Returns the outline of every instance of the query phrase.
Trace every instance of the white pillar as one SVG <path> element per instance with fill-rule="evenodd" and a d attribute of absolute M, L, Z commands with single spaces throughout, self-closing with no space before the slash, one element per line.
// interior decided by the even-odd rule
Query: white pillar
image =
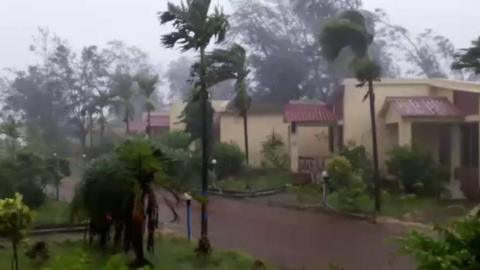
<path fill-rule="evenodd" d="M 398 142 L 399 146 L 412 146 L 412 124 L 410 121 L 406 120 L 400 120 L 398 123 Z"/>
<path fill-rule="evenodd" d="M 298 165 L 299 159 L 298 138 L 297 134 L 298 132 L 296 123 L 292 122 L 290 128 L 290 168 L 292 172 L 298 172 L 299 164 Z"/>
<path fill-rule="evenodd" d="M 460 187 L 460 181 L 457 179 L 455 179 L 455 169 L 460 167 L 461 161 L 461 133 L 459 124 L 452 124 L 450 128 L 451 132 L 450 133 L 450 150 L 451 154 L 450 159 L 450 180 L 449 189 L 453 200 L 454 199 L 463 199 L 464 197 L 463 193 Z"/>

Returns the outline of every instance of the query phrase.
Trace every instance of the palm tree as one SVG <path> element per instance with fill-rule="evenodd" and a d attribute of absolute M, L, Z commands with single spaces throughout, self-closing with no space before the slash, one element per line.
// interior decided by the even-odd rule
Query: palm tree
<path fill-rule="evenodd" d="M 472 47 L 470 48 L 464 49 L 461 51 L 463 52 L 456 55 L 457 60 L 453 63 L 452 68 L 456 70 L 465 69 L 471 69 L 476 74 L 480 74 L 480 37 L 476 40 L 472 41 Z"/>
<path fill-rule="evenodd" d="M 123 120 L 126 126 L 126 134 L 130 134 L 130 121 L 133 120 L 134 110 L 134 106 L 132 100 L 135 94 L 133 87 L 133 83 L 134 81 L 131 75 L 127 73 L 116 73 L 113 77 L 113 91 L 118 99 L 117 98 L 116 107 L 117 111 L 123 111 Z"/>
<path fill-rule="evenodd" d="M 159 79 L 158 75 L 150 76 L 146 74 L 142 74 L 137 76 L 136 80 L 138 84 L 140 91 L 141 94 L 146 98 L 145 107 L 147 111 L 147 134 L 150 139 L 151 137 L 151 113 L 155 108 L 152 98 L 152 96 L 156 90 L 156 86 L 159 81 Z"/>
<path fill-rule="evenodd" d="M 235 97 L 233 101 L 234 108 L 235 108 L 243 119 L 244 129 L 244 140 L 246 161 L 249 165 L 248 128 L 248 113 L 251 103 L 251 98 L 248 94 L 246 83 L 246 78 L 250 72 L 247 67 L 246 50 L 241 45 L 235 44 L 229 50 L 219 49 L 215 50 L 207 56 L 207 61 L 209 69 L 209 74 L 213 74 L 209 77 L 214 77 L 214 81 L 218 82 L 230 79 L 235 79 Z"/>
<path fill-rule="evenodd" d="M 375 211 L 379 212 L 381 207 L 380 204 L 380 184 L 378 162 L 377 135 L 376 128 L 375 97 L 373 86 L 373 81 L 380 79 L 380 67 L 369 58 L 368 49 L 373 41 L 373 35 L 368 32 L 365 19 L 361 13 L 354 10 L 343 12 L 341 15 L 327 23 L 320 35 L 320 43 L 324 57 L 330 62 L 335 61 L 338 57 L 343 49 L 347 48 L 351 49 L 354 57 L 350 65 L 354 71 L 356 77 L 359 82 L 358 87 L 368 84 L 368 90 L 365 96 L 364 100 L 369 98 L 370 108 L 370 114 L 372 130 L 372 138 L 374 169 L 375 199 Z"/>
<path fill-rule="evenodd" d="M 188 0 L 178 5 L 168 2 L 168 10 L 160 14 L 160 21 L 162 24 L 171 23 L 175 29 L 175 31 L 162 36 L 162 42 L 165 47 L 172 48 L 178 43 L 183 51 L 195 50 L 200 52 L 200 75 L 199 77 L 202 125 L 202 195 L 207 197 L 209 160 L 208 153 L 208 134 L 206 125 L 207 105 L 208 97 L 206 75 L 206 49 L 212 38 L 215 38 L 217 43 L 222 42 L 225 38 L 229 25 L 227 18 L 219 8 L 215 8 L 212 14 L 209 14 L 211 0 Z M 197 252 L 207 254 L 210 252 L 210 243 L 208 237 L 207 204 L 206 200 L 202 200 L 201 209 L 201 235 Z"/>
<path fill-rule="evenodd" d="M 99 114 L 99 119 L 98 119 L 100 126 L 100 144 L 102 147 L 104 140 L 105 128 L 106 122 L 106 118 L 104 112 L 106 108 L 112 105 L 114 105 L 114 98 L 113 94 L 101 91 L 97 91 L 99 92 L 93 97 L 93 102 Z"/>

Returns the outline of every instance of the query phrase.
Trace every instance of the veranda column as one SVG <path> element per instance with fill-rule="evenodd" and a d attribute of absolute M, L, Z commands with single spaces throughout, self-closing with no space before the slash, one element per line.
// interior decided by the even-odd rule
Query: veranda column
<path fill-rule="evenodd" d="M 294 122 L 292 122 L 290 128 L 290 168 L 292 172 L 298 172 L 299 164 L 298 165 L 299 159 L 298 138 L 297 133 L 298 135 L 297 128 L 297 124 Z"/>
<path fill-rule="evenodd" d="M 405 120 L 400 120 L 398 124 L 398 140 L 399 146 L 407 146 L 411 147 L 412 145 L 412 125 L 411 121 Z"/>
<path fill-rule="evenodd" d="M 463 193 L 460 188 L 460 181 L 457 179 L 455 179 L 455 169 L 460 167 L 461 159 L 461 133 L 459 124 L 452 124 L 450 128 L 451 132 L 450 139 L 450 149 L 451 153 L 450 160 L 450 182 L 449 189 L 453 200 L 454 199 L 460 199 L 464 198 Z"/>

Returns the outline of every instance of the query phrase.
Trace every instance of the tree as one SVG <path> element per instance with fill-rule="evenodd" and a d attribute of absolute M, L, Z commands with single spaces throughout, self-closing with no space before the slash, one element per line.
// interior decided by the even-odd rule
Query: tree
<path fill-rule="evenodd" d="M 219 77 L 219 80 L 235 79 L 235 96 L 233 102 L 233 106 L 238 112 L 243 119 L 244 131 L 244 141 L 246 162 L 249 163 L 248 131 L 248 113 L 251 103 L 251 98 L 248 93 L 246 79 L 250 71 L 247 66 L 247 58 L 245 49 L 241 45 L 235 44 L 228 50 L 222 49 L 217 49 L 207 56 L 207 62 L 210 68 L 209 72 L 215 74 L 211 76 Z"/>
<path fill-rule="evenodd" d="M 126 252 L 132 247 L 136 257 L 131 266 L 136 268 L 151 264 L 144 256 L 144 231 L 147 230 L 147 250 L 152 251 L 154 247 L 154 232 L 158 225 L 158 206 L 155 191 L 156 184 L 176 195 L 173 188 L 176 185 L 167 178 L 165 172 L 168 171 L 169 162 L 160 150 L 153 145 L 150 140 L 140 139 L 139 140 L 127 141 L 120 145 L 111 156 L 94 161 L 87 170 L 80 186 L 76 193 L 73 205 L 74 214 L 78 214 L 82 209 L 90 220 L 90 226 L 100 235 L 100 245 L 106 245 L 111 227 L 114 227 L 114 244 L 119 244 L 123 238 L 124 248 Z M 176 216 L 173 205 L 167 204 Z"/>
<path fill-rule="evenodd" d="M 476 74 L 480 74 L 480 37 L 476 40 L 472 41 L 472 47 L 465 49 L 461 50 L 461 52 L 457 54 L 456 55 L 456 61 L 453 63 L 452 68 L 456 70 L 466 69 L 470 69 L 471 70 Z"/>
<path fill-rule="evenodd" d="M 16 146 L 20 137 L 20 135 L 17 128 L 21 127 L 21 123 L 20 122 L 15 120 L 12 116 L 9 116 L 7 120 L 1 124 L 0 125 L 0 134 L 4 134 L 5 135 L 9 138 L 10 142 L 10 154 L 14 157 L 16 153 Z"/>
<path fill-rule="evenodd" d="M 56 201 L 60 200 L 60 186 L 62 179 L 71 175 L 70 164 L 68 160 L 58 157 L 58 153 L 54 153 L 52 158 L 47 158 L 46 160 L 47 166 L 49 170 L 51 173 L 51 178 L 53 179 L 53 183 L 55 187 L 56 195 Z"/>
<path fill-rule="evenodd" d="M 368 51 L 369 45 L 372 44 L 374 36 L 367 30 L 364 16 L 358 11 L 352 10 L 340 14 L 337 18 L 331 20 L 324 28 L 320 35 L 320 43 L 324 57 L 330 62 L 336 61 L 343 49 L 348 48 L 352 51 L 354 57 L 351 63 L 353 69 L 360 86 L 368 85 L 368 90 L 365 99 L 368 98 L 370 105 L 370 114 L 372 129 L 372 137 L 374 170 L 375 196 L 375 211 L 380 212 L 380 195 L 381 189 L 379 175 L 376 123 L 375 98 L 373 85 L 373 81 L 380 79 L 380 67 L 368 57 Z"/>
<path fill-rule="evenodd" d="M 193 86 L 190 75 L 190 72 L 193 61 L 185 56 L 183 56 L 169 63 L 167 72 L 166 77 L 169 82 L 169 88 L 170 90 L 169 95 L 169 99 L 173 101 L 184 101 L 188 99 L 190 93 Z"/>
<path fill-rule="evenodd" d="M 32 221 L 32 214 L 29 208 L 22 202 L 22 196 L 17 193 L 14 198 L 8 198 L 0 200 L 0 236 L 7 238 L 12 245 L 12 249 L 13 253 L 11 267 L 12 270 L 19 270 L 18 253 L 18 248 L 21 242 L 26 237 L 26 232 Z"/>
<path fill-rule="evenodd" d="M 130 134 L 130 121 L 133 120 L 134 114 L 135 112 L 133 103 L 133 99 L 136 94 L 134 87 L 134 79 L 130 74 L 117 72 L 113 75 L 112 80 L 112 90 L 117 98 L 116 103 L 116 107 L 117 111 L 123 111 L 123 120 L 125 124 L 125 128 L 126 134 Z"/>
<path fill-rule="evenodd" d="M 162 42 L 166 48 L 172 48 L 179 43 L 183 52 L 191 50 L 200 51 L 200 73 L 199 80 L 196 84 L 200 86 L 199 99 L 201 104 L 202 126 L 202 195 L 207 196 L 209 159 L 208 148 L 208 138 L 206 121 L 207 113 L 207 103 L 208 97 L 206 75 L 207 70 L 206 61 L 206 49 L 212 38 L 216 38 L 217 43 L 222 42 L 225 38 L 229 24 L 227 18 L 219 8 L 214 9 L 213 14 L 209 14 L 211 0 L 188 0 L 177 5 L 168 2 L 168 10 L 160 14 L 160 22 L 163 24 L 171 22 L 176 31 L 162 36 Z M 201 229 L 201 238 L 199 241 L 198 251 L 206 255 L 210 250 L 210 244 L 208 239 L 207 206 L 206 201 L 202 202 Z"/>
<path fill-rule="evenodd" d="M 140 93 L 146 98 L 145 107 L 147 114 L 147 124 L 146 131 L 150 139 L 151 137 L 151 113 L 155 108 L 152 98 L 156 89 L 156 87 L 159 82 L 159 77 L 156 75 L 152 76 L 147 74 L 139 74 L 136 79 L 139 87 Z"/>

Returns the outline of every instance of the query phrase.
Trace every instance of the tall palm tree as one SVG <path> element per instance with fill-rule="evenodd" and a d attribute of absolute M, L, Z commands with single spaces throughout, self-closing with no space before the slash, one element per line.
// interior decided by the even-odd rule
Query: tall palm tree
<path fill-rule="evenodd" d="M 379 65 L 372 61 L 368 54 L 368 49 L 373 41 L 373 35 L 368 32 L 365 19 L 359 11 L 351 10 L 341 14 L 336 18 L 327 23 L 320 35 L 320 43 L 324 57 L 330 62 L 336 61 L 343 49 L 348 48 L 353 52 L 353 59 L 350 65 L 354 71 L 356 77 L 359 82 L 358 87 L 368 84 L 368 90 L 365 96 L 364 100 L 369 99 L 371 124 L 372 128 L 372 138 L 374 169 L 375 199 L 375 211 L 379 212 L 381 207 L 380 202 L 380 194 L 381 190 L 379 177 L 377 139 L 375 104 L 375 95 L 373 85 L 373 81 L 379 79 L 381 71 Z"/>
<path fill-rule="evenodd" d="M 147 111 L 147 134 L 150 139 L 151 137 L 151 113 L 155 108 L 154 103 L 152 99 L 152 97 L 156 89 L 156 86 L 159 81 L 159 79 L 158 75 L 151 76 L 147 74 L 141 74 L 137 76 L 136 80 L 138 84 L 140 92 L 146 99 L 145 103 L 145 107 Z"/>
<path fill-rule="evenodd" d="M 99 141 L 101 146 L 103 145 L 105 133 L 106 120 L 105 113 L 105 109 L 113 105 L 114 105 L 114 94 L 106 92 L 100 91 L 98 91 L 96 95 L 93 98 L 93 102 L 98 112 L 99 116 L 98 120 L 100 125 L 100 137 Z"/>
<path fill-rule="evenodd" d="M 462 52 L 457 54 L 456 56 L 457 60 L 453 63 L 452 68 L 456 70 L 464 69 L 468 69 L 472 70 L 476 74 L 480 74 L 480 37 L 476 40 L 472 41 L 472 47 L 465 49 L 462 50 Z"/>
<path fill-rule="evenodd" d="M 246 50 L 240 45 L 234 44 L 229 50 L 221 49 L 217 49 L 207 56 L 207 62 L 209 69 L 209 73 L 215 82 L 231 79 L 235 79 L 235 96 L 233 102 L 234 107 L 243 119 L 244 129 L 244 142 L 246 159 L 247 165 L 249 162 L 248 131 L 248 113 L 251 103 L 251 98 L 248 94 L 246 82 L 246 79 L 250 71 L 247 66 Z"/>
<path fill-rule="evenodd" d="M 133 86 L 134 81 L 131 75 L 127 73 L 117 73 L 113 77 L 113 91 L 117 97 L 116 108 L 118 112 L 121 111 L 123 112 L 123 121 L 125 122 L 126 134 L 130 134 L 130 121 L 133 120 L 134 112 L 134 106 L 132 102 L 133 96 L 134 98 L 135 92 Z"/>
<path fill-rule="evenodd" d="M 196 50 L 200 52 L 200 74 L 199 78 L 200 92 L 202 123 L 202 195 L 207 197 L 209 160 L 208 147 L 208 134 L 206 124 L 208 92 L 207 92 L 206 69 L 206 49 L 212 38 L 215 38 L 217 43 L 224 41 L 229 25 L 227 18 L 222 11 L 218 7 L 214 9 L 213 13 L 209 14 L 211 4 L 211 0 L 187 0 L 179 5 L 168 3 L 168 10 L 160 14 L 160 20 L 161 24 L 171 23 L 176 30 L 162 37 L 162 42 L 165 47 L 172 48 L 176 45 L 180 45 L 182 51 Z M 208 239 L 207 201 L 202 199 L 201 210 L 201 237 L 199 241 L 198 252 L 206 254 L 210 252 L 210 243 Z"/>

